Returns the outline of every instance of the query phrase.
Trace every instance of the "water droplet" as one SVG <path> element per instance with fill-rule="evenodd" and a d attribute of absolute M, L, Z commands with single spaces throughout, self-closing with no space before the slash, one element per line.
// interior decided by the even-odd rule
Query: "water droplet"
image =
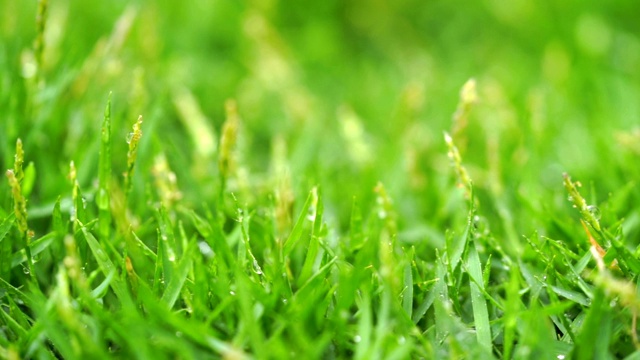
<path fill-rule="evenodd" d="M 254 272 L 259 275 L 261 275 L 263 274 L 262 270 L 257 261 L 257 260 L 254 259 L 253 262 Z"/>
<path fill-rule="evenodd" d="M 598 207 L 594 205 L 590 205 L 586 207 L 588 208 L 587 209 L 592 215 L 596 220 L 600 220 L 601 217 L 601 213 Z"/>
<path fill-rule="evenodd" d="M 557 359 L 559 360 L 563 360 L 565 359 L 565 355 L 559 354 L 558 356 L 557 354 Z"/>
<path fill-rule="evenodd" d="M 23 273 L 27 275 L 31 274 L 30 273 L 30 272 L 29 268 L 25 267 L 23 267 Z"/>
<path fill-rule="evenodd" d="M 354 342 L 357 343 L 358 343 L 362 340 L 361 336 L 357 335 L 354 338 Z"/>
<path fill-rule="evenodd" d="M 231 296 L 235 296 L 237 294 L 233 291 L 231 291 L 229 292 Z"/>
<path fill-rule="evenodd" d="M 573 196 L 569 195 L 567 199 L 569 202 L 573 202 L 574 200 Z"/>
<path fill-rule="evenodd" d="M 207 258 L 212 258 L 214 255 L 214 253 L 210 246 L 205 242 L 204 241 L 200 241 L 198 244 L 199 249 L 202 254 L 203 255 Z"/>
<path fill-rule="evenodd" d="M 178 336 L 178 338 L 182 337 L 183 333 L 179 331 L 178 330 L 175 334 L 177 338 Z"/>
<path fill-rule="evenodd" d="M 287 304 L 288 302 L 288 300 L 286 299 L 282 299 L 283 304 Z"/>
<path fill-rule="evenodd" d="M 307 216 L 307 219 L 311 221 L 315 221 L 316 217 L 316 208 L 312 206 L 312 207 L 309 208 Z"/>

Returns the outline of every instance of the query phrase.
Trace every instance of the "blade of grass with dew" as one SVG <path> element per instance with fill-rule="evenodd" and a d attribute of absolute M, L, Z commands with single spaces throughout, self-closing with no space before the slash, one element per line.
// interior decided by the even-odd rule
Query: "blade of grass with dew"
<path fill-rule="evenodd" d="M 311 276 L 315 267 L 317 270 L 317 263 L 320 247 L 320 241 L 323 211 L 323 203 L 318 188 L 314 187 L 312 191 L 313 197 L 309 208 L 309 212 L 306 218 L 312 221 L 312 228 L 306 255 L 300 275 L 298 278 L 298 286 L 300 286 L 306 282 Z"/>
<path fill-rule="evenodd" d="M 334 264 L 336 262 L 337 258 L 333 258 L 326 263 L 303 284 L 300 287 L 296 293 L 297 294 L 304 290 L 306 288 L 313 288 L 312 284 L 319 279 L 321 279 L 321 276 L 326 274 Z"/>
<path fill-rule="evenodd" d="M 31 256 L 35 256 L 39 254 L 48 248 L 54 241 L 57 237 L 57 233 L 53 232 L 43 236 L 35 241 L 31 242 L 30 248 L 30 252 Z M 11 261 L 10 263 L 12 268 L 17 266 L 25 262 L 29 259 L 28 253 L 25 248 L 14 253 L 11 257 Z"/>
<path fill-rule="evenodd" d="M 61 239 L 67 232 L 67 226 L 64 222 L 62 218 L 61 203 L 61 198 L 59 197 L 54 205 L 52 215 L 52 227 L 55 234 Z"/>
<path fill-rule="evenodd" d="M 358 317 L 357 332 L 353 340 L 356 344 L 355 354 L 354 359 L 369 359 L 372 357 L 371 350 L 371 340 L 373 333 L 373 317 L 371 308 L 372 304 L 368 292 L 363 292 L 358 302 Z"/>
<path fill-rule="evenodd" d="M 509 273 L 509 279 L 506 285 L 506 292 L 505 307 L 503 319 L 504 327 L 503 354 L 505 359 L 511 359 L 513 349 L 516 339 L 516 328 L 521 305 L 521 300 L 519 292 L 520 285 L 519 272 L 517 268 L 517 264 L 513 264 L 510 272 Z"/>
<path fill-rule="evenodd" d="M 133 230 L 131 230 L 131 234 L 137 247 L 138 247 L 143 251 L 141 252 L 151 260 L 155 262 L 157 258 L 157 254 L 152 251 L 137 235 Z"/>
<path fill-rule="evenodd" d="M 101 130 L 99 160 L 99 178 L 98 193 L 96 197 L 97 205 L 99 210 L 98 219 L 100 240 L 104 242 L 110 241 L 111 218 L 110 201 L 110 185 L 112 173 L 111 163 L 111 94 L 110 92 L 104 112 L 104 116 Z"/>
<path fill-rule="evenodd" d="M 98 264 L 100 269 L 105 277 L 109 277 L 112 272 L 117 272 L 116 267 L 108 255 L 107 251 L 95 238 L 87 229 L 84 225 L 80 223 L 80 232 L 83 236 Z M 135 308 L 135 304 L 131 298 L 125 283 L 119 277 L 114 277 L 113 281 L 110 282 L 110 286 L 118 298 L 122 303 L 124 308 L 130 309 Z"/>
<path fill-rule="evenodd" d="M 550 315 L 551 319 L 558 330 L 558 331 L 562 333 L 562 338 L 568 337 L 573 344 L 575 341 L 575 336 L 571 328 L 569 321 L 563 313 L 559 316 L 555 315 Z M 547 284 L 546 288 L 549 299 L 549 304 L 547 307 L 547 309 L 551 307 L 556 306 L 561 303 L 556 292 L 551 284 L 554 279 L 554 275 L 549 275 L 547 279 Z M 559 339 L 561 334 L 558 334 Z"/>
<path fill-rule="evenodd" d="M 193 211 L 189 211 L 188 215 L 191 219 L 194 226 L 205 239 L 215 254 L 220 254 L 224 260 L 222 263 L 230 265 L 234 264 L 234 257 L 221 227 L 217 219 L 214 219 L 212 215 L 208 217 L 210 221 L 207 221 L 198 215 Z"/>
<path fill-rule="evenodd" d="M 452 273 L 456 272 L 457 267 L 460 262 L 465 251 L 467 247 L 468 240 L 471 224 L 470 218 L 467 222 L 466 228 L 459 237 L 454 234 L 449 235 L 451 236 L 445 236 L 446 250 L 446 254 L 448 258 L 448 262 L 449 270 Z"/>
<path fill-rule="evenodd" d="M 415 253 L 415 247 L 412 246 L 410 250 L 404 252 L 404 261 L 405 263 L 403 271 L 403 284 L 402 301 L 402 305 L 403 309 L 409 318 L 412 318 L 413 314 L 414 288 L 413 290 L 413 264 Z"/>
<path fill-rule="evenodd" d="M 432 290 L 428 292 L 428 293 L 424 300 L 416 310 L 412 319 L 414 323 L 415 324 L 416 324 L 421 320 L 422 320 L 425 315 L 427 312 L 431 307 L 436 297 L 436 292 Z"/>
<path fill-rule="evenodd" d="M 640 272 L 640 261 L 624 244 L 622 240 L 622 228 L 621 226 L 617 228 L 617 232 L 615 236 L 609 236 L 610 241 L 612 246 L 615 250 L 618 256 L 619 263 L 621 263 L 633 273 L 638 275 Z"/>
<path fill-rule="evenodd" d="M 284 243 L 283 248 L 283 257 L 286 258 L 290 254 L 294 247 L 300 239 L 303 230 L 306 222 L 307 215 L 313 200 L 313 196 L 314 190 L 311 190 L 301 210 L 293 229 L 288 237 Z"/>
<path fill-rule="evenodd" d="M 260 318 L 264 313 L 255 310 L 263 307 L 260 299 L 254 299 L 253 290 L 258 290 L 258 288 L 248 275 L 246 270 L 238 266 L 235 273 L 237 292 L 237 299 L 240 312 L 238 315 L 241 322 L 240 326 L 242 337 L 248 342 L 250 347 L 254 353 L 264 353 L 265 339 L 265 335 L 260 331 L 260 327 L 255 325 L 260 324 Z"/>
<path fill-rule="evenodd" d="M 188 274 L 192 267 L 194 250 L 197 245 L 195 241 L 192 241 L 189 246 L 185 251 L 179 263 L 173 276 L 167 285 L 161 299 L 169 308 L 173 307 L 182 289 Z"/>
<path fill-rule="evenodd" d="M 0 243 L 4 240 L 6 236 L 9 232 L 11 228 L 15 221 L 15 213 L 10 213 L 0 224 Z"/>
<path fill-rule="evenodd" d="M 450 306 L 446 283 L 445 280 L 446 273 L 444 261 L 437 252 L 436 255 L 436 271 L 435 275 L 437 280 L 432 291 L 436 294 L 435 299 L 436 306 L 435 309 L 435 315 L 436 341 L 441 344 L 449 334 L 447 330 L 447 326 L 445 325 L 448 321 L 449 315 L 445 309 Z"/>
<path fill-rule="evenodd" d="M 394 296 L 389 288 L 387 288 L 382 290 L 381 298 L 378 303 L 378 308 L 376 312 L 377 317 L 376 317 L 373 342 L 370 350 L 371 354 L 385 354 L 384 342 L 387 334 L 389 334 L 389 330 L 392 326 L 390 317 L 392 296 Z"/>
<path fill-rule="evenodd" d="M 125 197 L 125 203 L 132 189 L 133 185 L 132 181 L 134 173 L 134 169 L 137 157 L 138 145 L 142 136 L 142 115 L 140 115 L 137 120 L 133 127 L 132 133 L 129 134 L 127 138 L 128 147 L 127 160 L 127 170 L 124 175 L 125 183 L 124 187 Z"/>
<path fill-rule="evenodd" d="M 111 283 L 116 275 L 116 271 L 112 270 L 108 275 L 106 275 L 104 280 L 96 287 L 91 291 L 91 296 L 96 299 L 103 298 L 106 294 L 108 290 Z"/>
<path fill-rule="evenodd" d="M 609 345 L 611 338 L 611 325 L 613 320 L 609 303 L 602 289 L 596 289 L 593 300 L 582 325 L 581 330 L 577 335 L 573 356 L 578 359 L 596 358 L 597 359 L 612 359 L 609 349 Z"/>
<path fill-rule="evenodd" d="M 166 283 L 170 282 L 173 276 L 176 258 L 176 246 L 174 230 L 166 209 L 162 204 L 157 212 L 158 230 L 159 242 L 162 242 L 162 248 L 158 247 L 158 253 L 162 262 L 163 276 Z M 159 250 L 162 249 L 161 253 Z"/>
<path fill-rule="evenodd" d="M 16 338 L 25 338 L 28 332 L 18 320 L 14 319 L 17 315 L 16 313 L 20 311 L 13 300 L 9 297 L 6 298 L 9 303 L 8 312 L 4 310 L 0 312 L 1 317 L 9 330 L 15 334 Z"/>
<path fill-rule="evenodd" d="M 154 271 L 153 290 L 158 294 L 162 293 L 164 289 L 164 284 L 166 283 L 164 267 L 165 260 L 166 256 L 164 254 L 167 252 L 163 249 L 166 246 L 164 241 L 161 240 L 161 235 L 159 229 L 157 229 L 157 242 L 156 259 Z"/>
<path fill-rule="evenodd" d="M 0 225 L 0 259 L 7 259 L 11 257 L 12 245 L 8 238 L 5 242 L 5 239 L 15 221 L 15 213 L 11 212 L 6 217 Z M 2 261 L 0 264 L 0 278 L 9 278 L 8 275 L 11 269 L 11 264 L 7 261 Z"/>
<path fill-rule="evenodd" d="M 184 317 L 178 316 L 174 313 L 167 310 L 166 305 L 162 302 L 158 302 L 151 289 L 143 283 L 141 283 L 140 292 L 140 298 L 143 300 L 145 308 L 157 319 L 181 331 L 187 336 L 206 348 L 224 355 L 232 355 L 239 359 L 249 359 L 242 351 L 227 343 L 218 339 L 212 328 L 201 324 L 195 323 Z"/>
<path fill-rule="evenodd" d="M 468 248 L 467 258 L 469 274 L 475 281 L 470 281 L 471 299 L 477 338 L 480 345 L 487 353 L 492 353 L 492 343 L 491 328 L 490 324 L 487 304 L 483 292 L 480 287 L 483 286 L 483 277 L 481 265 L 477 249 L 476 241 L 472 241 Z"/>

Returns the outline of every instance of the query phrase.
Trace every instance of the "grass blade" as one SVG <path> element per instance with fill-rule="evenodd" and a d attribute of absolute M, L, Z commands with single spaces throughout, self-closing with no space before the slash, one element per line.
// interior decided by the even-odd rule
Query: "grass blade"
<path fill-rule="evenodd" d="M 102 122 L 99 168 L 99 182 L 98 193 L 96 197 L 97 204 L 99 211 L 99 232 L 101 241 L 109 241 L 111 224 L 110 195 L 110 184 L 112 172 L 111 169 L 111 94 L 110 92 L 104 114 L 103 124 Z"/>
<path fill-rule="evenodd" d="M 38 255 L 49 247 L 57 237 L 57 233 L 53 232 L 43 236 L 30 244 L 30 248 L 32 256 Z M 23 249 L 18 251 L 11 256 L 11 268 L 15 267 L 23 263 L 28 260 L 27 250 Z"/>
<path fill-rule="evenodd" d="M 113 272 L 117 273 L 117 268 L 109 257 L 107 251 L 95 238 L 87 229 L 85 226 L 80 223 L 80 229 L 82 234 L 97 262 L 100 269 L 105 277 L 111 276 Z M 135 308 L 135 305 L 124 282 L 119 277 L 115 277 L 110 283 L 110 286 L 123 304 L 123 307 L 127 309 L 131 309 Z"/>
<path fill-rule="evenodd" d="M 308 212 L 312 202 L 314 191 L 315 190 L 311 190 L 302 208 L 297 220 L 291 233 L 287 239 L 284 244 L 283 251 L 283 257 L 286 257 L 290 254 L 294 247 L 300 239 L 308 214 Z"/>
<path fill-rule="evenodd" d="M 196 242 L 192 241 L 189 247 L 183 255 L 181 260 L 176 269 L 174 275 L 167 285 L 161 299 L 169 308 L 173 307 L 182 289 L 188 274 L 192 267 L 194 248 L 196 246 Z"/>
<path fill-rule="evenodd" d="M 0 243 L 3 241 L 10 230 L 12 226 L 15 221 L 15 215 L 14 213 L 10 213 L 3 221 L 0 225 Z"/>
<path fill-rule="evenodd" d="M 600 289 L 596 289 L 592 303 L 580 331 L 577 335 L 576 344 L 573 354 L 573 358 L 580 359 L 611 359 L 613 358 L 609 351 L 609 343 L 611 339 L 612 331 L 611 327 L 612 321 L 611 309 L 603 291 Z"/>
<path fill-rule="evenodd" d="M 476 281 L 470 281 L 471 298 L 477 338 L 480 345 L 488 353 L 492 353 L 492 338 L 487 305 L 483 290 L 479 287 L 483 286 L 483 276 L 480 261 L 475 242 L 475 241 L 469 245 L 467 258 L 469 275 Z"/>
<path fill-rule="evenodd" d="M 403 285 L 404 287 L 402 296 L 403 300 L 402 305 L 404 310 L 409 318 L 412 318 L 413 314 L 413 303 L 414 295 L 413 282 L 412 265 L 415 252 L 415 249 L 412 247 L 408 253 L 405 253 L 405 259 L 406 263 L 404 267 L 404 272 Z"/>

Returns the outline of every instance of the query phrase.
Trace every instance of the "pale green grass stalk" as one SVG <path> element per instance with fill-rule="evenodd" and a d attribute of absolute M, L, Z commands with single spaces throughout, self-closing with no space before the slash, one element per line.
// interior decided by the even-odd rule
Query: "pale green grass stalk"
<path fill-rule="evenodd" d="M 238 114 L 237 105 L 234 100 L 227 100 L 225 104 L 226 119 L 223 125 L 218 156 L 218 166 L 223 184 L 226 184 L 228 179 L 236 173 L 237 167 L 237 157 L 236 150 L 238 133 L 240 124 L 240 118 Z"/>
<path fill-rule="evenodd" d="M 602 3 L 596 12 L 585 3 L 562 9 L 571 26 L 560 26 L 544 4 L 529 2 L 525 11 L 504 12 L 491 1 L 464 7 L 446 1 L 427 8 L 418 0 L 370 3 L 366 11 L 328 1 L 244 8 L 217 1 L 200 8 L 186 2 L 93 3 L 0 1 L 0 160 L 9 173 L 0 193 L 0 359 L 572 359 L 639 359 L 638 331 L 640 254 L 636 241 L 640 234 L 638 146 L 634 120 L 638 115 L 637 25 L 628 4 Z M 91 121 L 111 90 L 100 126 Z M 563 171 L 580 176 L 586 188 L 566 177 L 559 181 Z M 463 42 L 478 24 L 483 24 L 482 36 Z M 481 54 L 485 62 L 465 61 Z"/>
<path fill-rule="evenodd" d="M 128 147 L 127 158 L 127 170 L 124 176 L 125 182 L 124 186 L 125 194 L 125 200 L 131 191 L 133 185 L 132 181 L 134 173 L 134 169 L 137 156 L 138 148 L 139 143 L 142 136 L 142 131 L 141 127 L 142 123 L 142 116 L 140 115 L 138 119 L 134 125 L 132 131 L 127 138 Z"/>
<path fill-rule="evenodd" d="M 96 197 L 96 201 L 99 211 L 99 232 L 101 241 L 110 241 L 111 224 L 110 191 L 112 178 L 111 163 L 111 94 L 110 94 L 105 108 L 101 131 L 100 153 L 99 166 L 99 179 L 98 192 Z"/>
<path fill-rule="evenodd" d="M 34 271 L 31 244 L 31 236 L 27 221 L 27 209 L 26 205 L 27 201 L 22 192 L 21 183 L 24 178 L 23 166 L 24 160 L 24 153 L 21 140 L 19 138 L 16 142 L 16 152 L 13 170 L 7 170 L 6 174 L 12 191 L 15 217 L 20 235 L 20 240 L 26 254 L 27 265 L 24 269 L 24 273 L 30 276 L 33 281 L 37 279 Z"/>
<path fill-rule="evenodd" d="M 36 20 L 36 36 L 34 44 L 34 49 L 36 64 L 36 84 L 39 84 L 43 79 L 44 58 L 45 38 L 45 33 L 47 18 L 48 0 L 38 0 Z"/>

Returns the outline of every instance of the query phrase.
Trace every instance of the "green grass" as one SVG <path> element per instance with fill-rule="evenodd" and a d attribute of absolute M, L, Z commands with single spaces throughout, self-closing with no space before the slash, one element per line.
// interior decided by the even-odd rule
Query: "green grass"
<path fill-rule="evenodd" d="M 0 1 L 0 167 L 7 175 L 0 183 L 0 359 L 210 358 L 447 359 L 640 359 L 637 320 L 640 304 L 640 208 L 639 169 L 640 30 L 634 1 L 533 3 L 391 1 L 251 2 L 132 2 Z"/>

